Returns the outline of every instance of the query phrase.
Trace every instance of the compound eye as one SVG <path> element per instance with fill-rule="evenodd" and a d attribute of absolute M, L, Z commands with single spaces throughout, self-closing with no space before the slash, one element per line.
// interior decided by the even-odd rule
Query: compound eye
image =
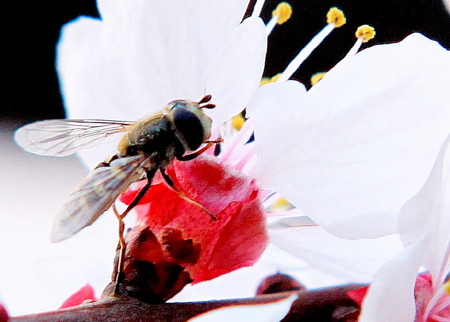
<path fill-rule="evenodd" d="M 193 151 L 200 147 L 204 140 L 204 131 L 203 126 L 199 118 L 192 112 L 184 108 L 180 107 L 173 110 L 173 118 L 175 125 L 180 133 L 182 134 L 189 148 Z"/>
<path fill-rule="evenodd" d="M 132 145 L 131 145 L 127 147 L 127 154 L 128 156 L 132 156 L 137 155 L 137 147 Z"/>

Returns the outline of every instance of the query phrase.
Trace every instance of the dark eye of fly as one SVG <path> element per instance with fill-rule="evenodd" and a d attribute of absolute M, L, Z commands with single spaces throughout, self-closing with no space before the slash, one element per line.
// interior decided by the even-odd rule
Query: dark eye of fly
<path fill-rule="evenodd" d="M 195 114 L 182 107 L 176 106 L 173 110 L 173 116 L 174 122 L 177 128 L 183 136 L 186 142 L 191 150 L 195 150 L 203 143 L 204 139 L 204 130 L 200 120 Z"/>
<path fill-rule="evenodd" d="M 135 146 L 131 146 L 131 145 L 127 147 L 127 154 L 128 156 L 132 156 L 137 155 L 137 147 Z"/>

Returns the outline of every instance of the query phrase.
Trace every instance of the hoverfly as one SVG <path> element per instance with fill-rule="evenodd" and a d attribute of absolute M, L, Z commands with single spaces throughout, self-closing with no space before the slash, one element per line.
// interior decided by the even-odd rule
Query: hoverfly
<path fill-rule="evenodd" d="M 124 246 L 123 233 L 123 218 L 139 201 L 150 187 L 153 176 L 158 170 L 168 184 L 181 198 L 202 208 L 214 219 L 216 218 L 199 204 L 189 199 L 176 187 L 171 179 L 165 172 L 165 168 L 176 158 L 184 161 L 193 159 L 214 144 L 221 142 L 221 139 L 209 141 L 212 121 L 202 110 L 216 107 L 210 101 L 212 95 L 206 95 L 198 102 L 179 100 L 170 101 L 160 112 L 136 122 L 128 122 L 105 120 L 77 120 L 73 119 L 40 121 L 26 125 L 16 130 L 14 137 L 17 143 L 26 151 L 42 155 L 65 156 L 73 153 L 115 133 L 126 132 L 118 144 L 118 153 L 96 167 L 78 184 L 61 207 L 55 218 L 51 233 L 51 242 L 57 242 L 69 238 L 85 227 L 90 225 L 103 213 L 112 206 L 120 224 L 119 231 L 122 251 Z M 146 184 L 124 212 L 119 215 L 114 205 L 116 199 L 131 183 L 145 178 L 148 180 Z"/>

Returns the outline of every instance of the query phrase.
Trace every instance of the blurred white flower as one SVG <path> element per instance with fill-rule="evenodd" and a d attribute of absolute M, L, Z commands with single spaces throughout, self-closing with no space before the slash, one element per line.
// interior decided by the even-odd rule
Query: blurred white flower
<path fill-rule="evenodd" d="M 450 12 L 450 1 L 449 0 L 445 0 L 443 1 L 446 6 L 448 11 Z"/>

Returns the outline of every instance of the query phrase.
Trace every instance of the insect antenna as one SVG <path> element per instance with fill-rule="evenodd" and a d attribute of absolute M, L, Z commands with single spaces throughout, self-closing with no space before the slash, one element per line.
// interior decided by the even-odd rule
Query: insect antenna
<path fill-rule="evenodd" d="M 211 100 L 212 96 L 211 94 L 208 94 L 204 96 L 198 103 L 198 104 L 202 104 L 207 103 Z"/>
<path fill-rule="evenodd" d="M 212 100 L 212 96 L 211 94 L 207 94 L 198 102 L 199 108 L 203 108 L 210 109 L 214 108 L 217 106 L 214 104 L 204 104 L 210 102 L 211 98 Z"/>
<path fill-rule="evenodd" d="M 216 105 L 214 104 L 205 104 L 207 105 L 198 106 L 203 109 L 204 108 L 208 109 L 212 109 L 216 107 Z"/>

